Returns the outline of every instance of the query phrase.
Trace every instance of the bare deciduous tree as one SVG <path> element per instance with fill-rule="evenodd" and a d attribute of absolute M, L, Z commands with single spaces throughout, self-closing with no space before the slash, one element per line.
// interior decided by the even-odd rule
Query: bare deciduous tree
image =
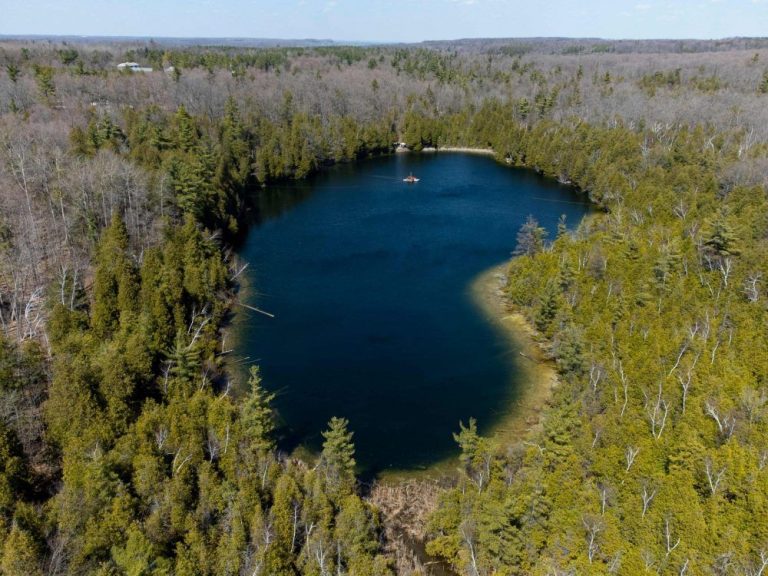
<path fill-rule="evenodd" d="M 597 536 L 603 529 L 603 524 L 601 519 L 590 516 L 586 516 L 582 518 L 582 523 L 586 532 L 587 546 L 587 556 L 590 563 L 592 562 L 599 549 L 597 541 Z"/>
<path fill-rule="evenodd" d="M 646 482 L 644 483 L 642 489 L 641 495 L 642 501 L 642 513 L 641 517 L 644 518 L 652 502 L 656 495 L 657 491 L 656 489 L 650 489 Z"/>
<path fill-rule="evenodd" d="M 679 536 L 673 543 L 674 537 L 673 537 L 669 518 L 665 518 L 664 529 L 664 539 L 666 547 L 666 555 L 667 557 L 679 546 L 680 542 Z"/>
<path fill-rule="evenodd" d="M 719 470 L 716 470 L 711 458 L 707 457 L 705 461 L 705 473 L 708 483 L 710 489 L 711 495 L 715 495 L 726 471 L 725 466 Z"/>
<path fill-rule="evenodd" d="M 666 425 L 669 410 L 669 406 L 667 402 L 662 396 L 663 390 L 661 381 L 659 381 L 657 394 L 655 399 L 650 399 L 647 393 L 644 392 L 646 413 L 651 427 L 652 436 L 657 440 L 660 439 Z"/>
<path fill-rule="evenodd" d="M 631 446 L 627 446 L 626 453 L 625 451 L 626 463 L 627 463 L 625 471 L 628 472 L 633 464 L 637 455 L 641 449 L 636 447 Z"/>
<path fill-rule="evenodd" d="M 720 436 L 726 440 L 730 439 L 734 432 L 736 424 L 736 417 L 730 414 L 722 414 L 713 401 L 707 400 L 705 403 L 705 413 L 709 416 L 716 422 Z"/>
<path fill-rule="evenodd" d="M 759 285 L 762 279 L 762 274 L 758 272 L 756 273 L 752 273 L 748 275 L 744 283 L 744 293 L 747 299 L 750 303 L 754 303 L 758 301 L 760 297 L 760 287 Z"/>

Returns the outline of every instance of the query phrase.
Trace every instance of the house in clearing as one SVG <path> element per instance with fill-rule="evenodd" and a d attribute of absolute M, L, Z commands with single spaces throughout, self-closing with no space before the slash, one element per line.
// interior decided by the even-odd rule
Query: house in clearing
<path fill-rule="evenodd" d="M 124 62 L 117 65 L 118 70 L 122 71 L 141 72 L 151 72 L 154 70 L 150 67 L 143 67 L 139 64 L 135 62 Z"/>

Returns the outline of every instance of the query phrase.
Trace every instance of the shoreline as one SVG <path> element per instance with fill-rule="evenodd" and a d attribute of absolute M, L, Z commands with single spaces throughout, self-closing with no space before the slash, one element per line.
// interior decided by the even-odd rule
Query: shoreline
<path fill-rule="evenodd" d="M 514 395 L 505 405 L 500 419 L 485 436 L 498 442 L 497 451 L 523 442 L 542 427 L 541 415 L 559 381 L 553 362 L 546 357 L 535 329 L 521 313 L 510 310 L 504 293 L 509 262 L 504 262 L 480 273 L 468 284 L 467 291 L 478 310 L 507 343 L 509 351 L 514 357 L 509 385 L 514 388 Z M 382 514 L 387 551 L 395 560 L 398 569 L 421 569 L 431 576 L 457 576 L 449 565 L 426 554 L 425 543 L 429 518 L 446 487 L 454 485 L 458 474 L 459 461 L 457 456 L 436 463 L 422 470 L 384 471 L 373 482 L 368 499 Z"/>
<path fill-rule="evenodd" d="M 531 434 L 541 429 L 541 415 L 552 396 L 552 392 L 559 384 L 559 378 L 553 362 L 547 357 L 539 341 L 539 334 L 523 314 L 509 309 L 503 290 L 509 263 L 505 261 L 478 274 L 468 285 L 467 293 L 478 310 L 508 344 L 508 350 L 513 356 L 509 385 L 515 393 L 502 405 L 499 420 L 483 435 L 499 442 L 502 446 L 510 446 L 524 441 Z M 404 470 L 384 470 L 379 473 L 374 483 L 382 483 L 390 486 L 416 481 L 450 483 L 457 473 L 459 462 L 458 455 L 434 463 L 422 469 Z"/>
<path fill-rule="evenodd" d="M 512 378 L 510 384 L 516 386 L 515 395 L 505 408 L 505 413 L 487 435 L 505 445 L 523 442 L 530 434 L 541 429 L 541 415 L 552 396 L 552 392 L 559 384 L 559 378 L 554 364 L 546 355 L 536 330 L 522 313 L 509 309 L 504 290 L 509 262 L 504 262 L 481 273 L 472 282 L 469 288 L 473 301 L 480 311 L 508 343 L 511 352 L 516 352 L 513 363 L 518 378 Z"/>
<path fill-rule="evenodd" d="M 490 148 L 465 147 L 457 146 L 434 147 L 430 146 L 417 151 L 415 151 L 409 148 L 395 148 L 394 152 L 395 154 L 408 153 L 427 153 L 429 154 L 443 152 L 459 153 L 495 156 L 496 152 Z"/>
<path fill-rule="evenodd" d="M 438 147 L 436 152 L 452 152 L 484 155 L 495 156 L 495 151 L 490 148 L 459 147 L 449 146 L 444 147 Z"/>

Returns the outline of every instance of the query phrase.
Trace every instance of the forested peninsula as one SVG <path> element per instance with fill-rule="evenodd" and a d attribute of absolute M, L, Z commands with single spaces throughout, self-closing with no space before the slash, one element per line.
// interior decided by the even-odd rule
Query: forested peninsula
<path fill-rule="evenodd" d="M 320 455 L 308 462 L 280 451 L 272 396 L 254 364 L 245 383 L 228 369 L 224 330 L 233 312 L 242 265 L 231 250 L 261 201 L 279 196 L 279 182 L 302 179 L 329 165 L 392 152 L 399 141 L 415 152 L 427 146 L 492 149 L 497 160 L 572 184 L 599 209 L 574 230 L 565 221 L 551 239 L 532 217 L 521 230 L 505 277 L 508 307 L 528 318 L 560 378 L 537 426 L 516 440 L 479 436 L 474 420 L 455 424 L 461 469 L 448 482 L 429 486 L 412 528 L 432 558 L 458 575 L 673 574 L 757 575 L 768 573 L 768 358 L 765 280 L 768 274 L 768 41 L 757 39 L 710 41 L 531 40 L 437 42 L 411 46 L 251 48 L 181 46 L 151 42 L 84 43 L 11 40 L 0 41 L 0 574 L 11 575 L 425 575 L 433 568 L 408 548 L 355 475 L 354 432 L 342 417 L 329 421 Z"/>

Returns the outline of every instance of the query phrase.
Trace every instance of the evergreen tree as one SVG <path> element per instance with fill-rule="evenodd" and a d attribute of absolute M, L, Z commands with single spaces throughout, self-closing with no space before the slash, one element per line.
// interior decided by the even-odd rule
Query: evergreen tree
<path fill-rule="evenodd" d="M 190 384 L 198 377 L 201 365 L 199 348 L 196 341 L 190 341 L 188 336 L 184 329 L 180 328 L 177 332 L 174 346 L 168 356 L 172 373 L 179 383 Z"/>
<path fill-rule="evenodd" d="M 124 546 L 115 546 L 111 551 L 111 555 L 119 569 L 127 576 L 163 576 L 171 573 L 171 565 L 168 559 L 162 557 L 159 550 L 157 550 L 137 525 L 132 525 L 127 530 L 127 539 Z"/>
<path fill-rule="evenodd" d="M 173 120 L 173 142 L 174 148 L 183 152 L 190 152 L 194 150 L 198 141 L 198 133 L 194 121 L 182 104 L 177 110 Z"/>
<path fill-rule="evenodd" d="M 567 227 L 567 218 L 565 214 L 560 214 L 562 215 L 558 218 L 556 239 L 560 239 L 566 236 L 567 232 L 568 232 Z"/>
<path fill-rule="evenodd" d="M 20 69 L 17 64 L 11 63 L 6 64 L 6 72 L 10 81 L 14 84 L 16 84 L 20 76 Z"/>
<path fill-rule="evenodd" d="M 322 433 L 324 440 L 321 456 L 321 465 L 325 473 L 326 480 L 332 488 L 347 491 L 354 485 L 354 471 L 356 464 L 354 457 L 355 450 L 352 440 L 354 433 L 348 430 L 348 419 L 333 417 L 329 422 L 328 429 Z"/>
<path fill-rule="evenodd" d="M 44 572 L 41 567 L 39 546 L 31 534 L 14 523 L 9 533 L 2 545 L 2 556 L 0 560 L 0 570 L 4 576 L 43 576 Z"/>
<path fill-rule="evenodd" d="M 540 227 L 538 222 L 534 217 L 529 215 L 526 221 L 521 227 L 517 235 L 517 245 L 512 255 L 518 256 L 522 255 L 529 256 L 533 256 L 542 250 L 547 233 L 543 227 Z"/>
<path fill-rule="evenodd" d="M 36 82 L 42 101 L 51 106 L 56 95 L 56 87 L 54 81 L 54 70 L 52 67 L 35 64 L 33 68 Z"/>
<path fill-rule="evenodd" d="M 136 268 L 128 255 L 128 233 L 122 220 L 119 215 L 114 215 L 110 224 L 103 233 L 99 245 L 96 260 L 97 265 L 94 282 L 94 299 L 91 311 L 91 324 L 97 335 L 104 337 L 116 331 L 121 322 L 125 325 L 129 324 L 137 308 L 138 289 Z"/>
<path fill-rule="evenodd" d="M 241 420 L 245 436 L 249 441 L 251 448 L 260 454 L 268 452 L 274 448 L 274 440 L 273 436 L 275 428 L 272 405 L 275 395 L 265 390 L 261 385 L 262 380 L 257 366 L 251 366 L 248 383 L 250 391 L 241 408 Z"/>
<path fill-rule="evenodd" d="M 729 223 L 723 215 L 719 214 L 711 227 L 710 233 L 704 242 L 704 248 L 705 252 L 711 255 L 719 257 L 733 256 L 737 255 L 741 252 L 736 246 L 738 239 Z"/>
<path fill-rule="evenodd" d="M 468 427 L 461 422 L 459 424 L 461 432 L 453 434 L 454 441 L 458 444 L 461 451 L 460 459 L 466 466 L 470 466 L 480 452 L 481 439 L 477 431 L 477 423 L 475 418 L 470 418 Z"/>
<path fill-rule="evenodd" d="M 0 421 L 0 517 L 10 518 L 13 514 L 17 502 L 29 489 L 29 473 L 27 463 L 21 446 L 15 433 Z"/>
<path fill-rule="evenodd" d="M 549 284 L 543 297 L 535 318 L 535 324 L 537 329 L 543 333 L 549 334 L 551 328 L 560 308 L 560 295 L 554 285 Z"/>

